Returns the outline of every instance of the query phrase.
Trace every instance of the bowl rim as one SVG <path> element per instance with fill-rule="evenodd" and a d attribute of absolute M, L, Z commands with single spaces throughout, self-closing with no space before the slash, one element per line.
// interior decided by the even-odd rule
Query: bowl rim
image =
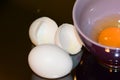
<path fill-rule="evenodd" d="M 98 43 L 94 41 L 89 38 L 84 34 L 83 33 L 79 28 L 76 20 L 76 12 L 78 11 L 76 7 L 78 7 L 81 0 L 76 0 L 73 6 L 72 15 L 73 23 L 77 30 L 79 34 L 85 38 L 86 40 L 95 45 L 103 48 L 106 49 L 106 48 L 112 50 L 120 50 L 120 48 L 112 47 L 103 45 Z"/>

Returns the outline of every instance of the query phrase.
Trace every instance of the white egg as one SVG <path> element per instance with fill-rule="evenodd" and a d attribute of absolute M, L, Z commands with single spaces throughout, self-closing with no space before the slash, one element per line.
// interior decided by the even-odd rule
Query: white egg
<path fill-rule="evenodd" d="M 38 75 L 42 77 L 49 78 L 57 78 L 62 77 L 66 75 L 71 72 L 73 64 L 72 59 L 69 54 L 59 47 L 55 45 L 49 44 L 42 44 L 44 45 L 40 45 L 33 48 L 30 53 L 28 57 L 28 62 L 30 67 L 33 71 L 34 72 Z"/>
<path fill-rule="evenodd" d="M 33 22 L 30 27 L 29 32 L 29 36 L 33 44 L 36 45 L 50 43 L 51 44 L 55 44 L 54 40 L 55 34 L 58 28 L 58 26 L 55 21 L 54 21 L 51 19 L 47 17 L 41 17 L 39 18 L 34 21 Z"/>
<path fill-rule="evenodd" d="M 76 28 L 71 24 L 65 23 L 61 25 L 58 29 L 55 36 L 55 43 L 60 47 L 67 51 L 71 54 L 77 54 L 80 50 L 81 52 L 82 44 L 83 44 L 76 30 Z"/>

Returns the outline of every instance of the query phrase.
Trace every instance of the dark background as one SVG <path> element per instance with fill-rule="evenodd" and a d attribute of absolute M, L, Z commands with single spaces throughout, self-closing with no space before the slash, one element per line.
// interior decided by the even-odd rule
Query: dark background
<path fill-rule="evenodd" d="M 32 44 L 29 38 L 28 32 L 30 24 L 36 19 L 40 17 L 45 16 L 52 18 L 54 20 L 60 25 L 63 23 L 73 23 L 72 18 L 72 10 L 75 0 L 0 0 L 0 45 L 0 80 L 30 80 L 31 78 L 32 73 L 28 65 L 27 59 L 29 52 L 31 49 L 31 44 Z"/>
<path fill-rule="evenodd" d="M 60 25 L 64 23 L 73 23 L 72 16 L 72 11 L 75 0 L 0 0 L 0 80 L 31 80 L 31 78 L 33 74 L 31 70 L 28 65 L 28 61 L 27 59 L 29 52 L 30 52 L 32 43 L 31 42 L 28 35 L 29 27 L 34 20 L 40 17 L 46 16 L 51 18 L 56 21 L 58 25 Z M 120 70 L 117 72 L 110 72 L 109 69 L 108 69 L 104 67 L 99 64 L 91 53 L 90 53 L 84 48 L 83 47 L 84 53 L 83 57 L 82 55 L 82 61 L 81 59 L 82 64 L 79 64 L 76 68 L 74 72 L 76 74 L 77 78 L 77 80 L 120 80 Z"/>

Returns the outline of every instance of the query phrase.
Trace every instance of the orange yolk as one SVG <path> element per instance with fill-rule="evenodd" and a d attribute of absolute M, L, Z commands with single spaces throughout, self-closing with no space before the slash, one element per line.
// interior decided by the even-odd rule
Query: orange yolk
<path fill-rule="evenodd" d="M 116 27 L 109 27 L 101 31 L 99 36 L 98 37 L 98 43 L 103 44 L 101 45 L 106 45 L 107 46 L 120 48 L 120 28 Z"/>

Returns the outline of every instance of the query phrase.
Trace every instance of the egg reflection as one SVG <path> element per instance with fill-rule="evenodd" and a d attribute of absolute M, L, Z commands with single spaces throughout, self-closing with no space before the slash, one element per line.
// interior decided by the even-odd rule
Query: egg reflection
<path fill-rule="evenodd" d="M 81 51 L 74 55 L 70 55 L 72 59 L 73 63 L 73 69 L 77 67 L 81 60 L 81 58 L 83 54 L 83 50 L 81 50 Z"/>
<path fill-rule="evenodd" d="M 51 80 L 74 80 L 72 74 L 70 74 L 66 76 L 58 79 L 50 79 Z M 49 80 L 49 79 L 43 78 L 38 76 L 34 74 L 33 73 L 32 78 L 31 80 Z"/>

